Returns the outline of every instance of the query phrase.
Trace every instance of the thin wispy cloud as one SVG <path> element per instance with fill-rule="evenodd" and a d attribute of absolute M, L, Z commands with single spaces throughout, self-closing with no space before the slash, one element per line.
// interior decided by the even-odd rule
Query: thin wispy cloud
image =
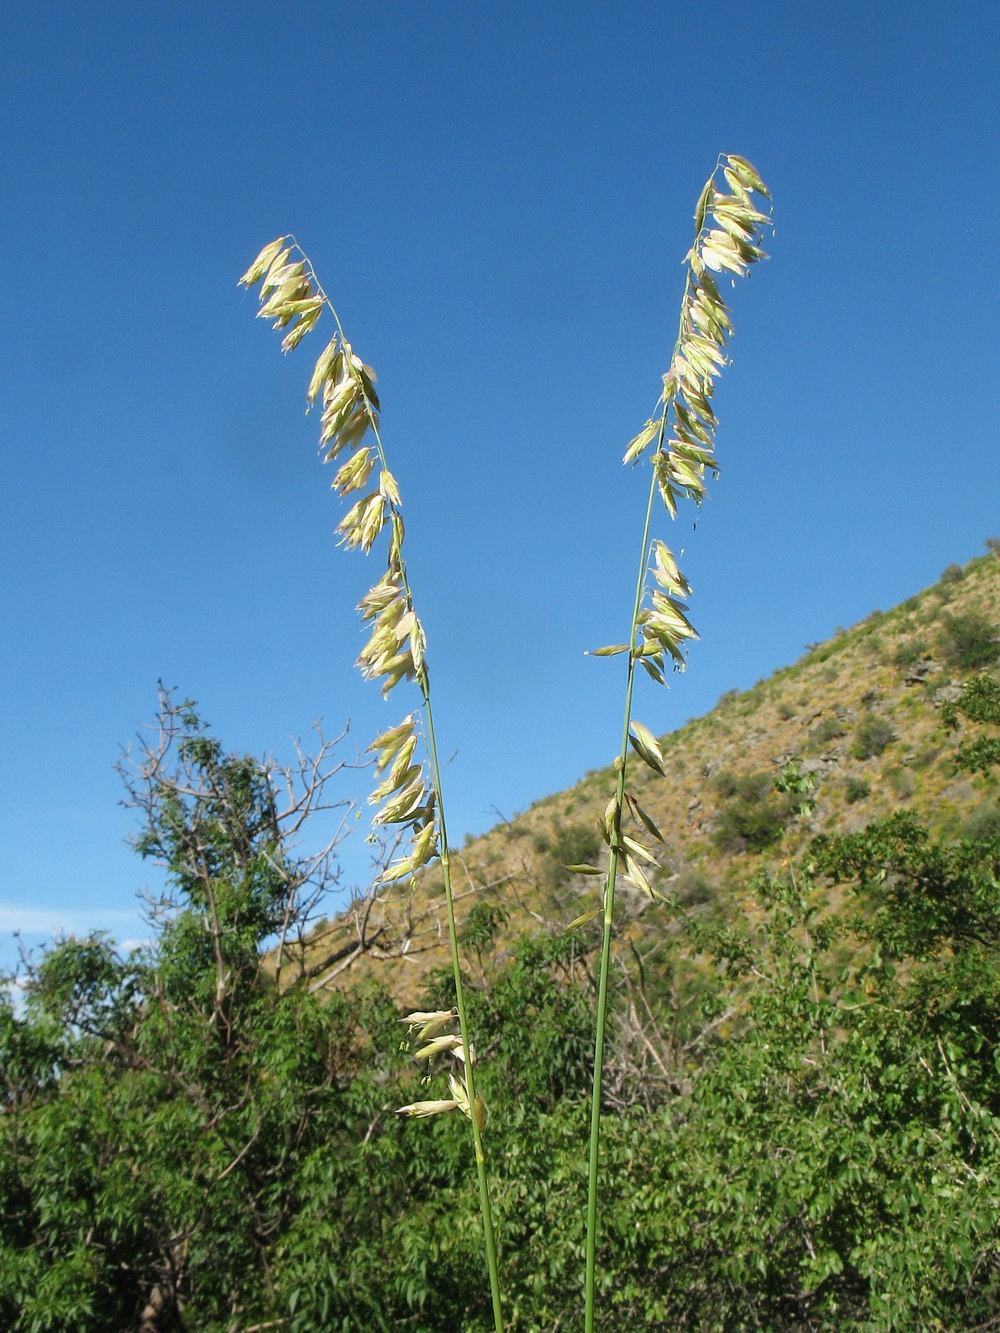
<path fill-rule="evenodd" d="M 17 932 L 26 935 L 37 935 L 48 936 L 64 934 L 84 935 L 94 931 L 107 931 L 114 935 L 120 926 L 134 927 L 138 919 L 136 912 L 89 909 L 62 911 L 0 903 L 0 933 Z"/>

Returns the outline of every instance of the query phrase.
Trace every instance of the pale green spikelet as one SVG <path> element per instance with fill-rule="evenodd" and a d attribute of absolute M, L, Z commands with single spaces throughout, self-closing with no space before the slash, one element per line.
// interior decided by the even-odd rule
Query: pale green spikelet
<path fill-rule="evenodd" d="M 685 259 L 687 270 L 676 341 L 660 395 L 657 412 L 626 446 L 623 463 L 633 465 L 647 457 L 651 464 L 651 476 L 629 641 L 599 649 L 590 655 L 606 657 L 628 654 L 622 750 L 615 762 L 617 788 L 600 821 L 600 831 L 610 850 L 603 907 L 603 934 L 599 974 L 589 1164 L 584 1333 L 595 1333 L 598 1176 L 602 1077 L 615 886 L 618 875 L 649 899 L 660 897 L 649 878 L 657 859 L 642 840 L 622 833 L 621 818 L 626 806 L 639 829 L 662 842 L 662 834 L 625 786 L 630 747 L 657 776 L 665 774 L 665 757 L 653 733 L 631 717 L 636 662 L 658 684 L 666 684 L 666 665 L 683 670 L 686 644 L 698 636 L 688 616 L 686 601 L 692 591 L 668 546 L 660 538 L 650 542 L 651 514 L 657 493 L 671 518 L 676 517 L 680 500 L 689 499 L 700 505 L 706 494 L 706 473 L 719 474 L 714 450 L 717 421 L 711 405 L 716 377 L 727 363 L 726 345 L 734 329 L 714 275 L 742 276 L 765 255 L 760 243 L 770 217 L 755 206 L 753 195 L 770 196 L 756 169 L 743 157 L 723 154 L 701 192 L 695 210 L 695 240 Z M 720 169 L 729 193 L 717 184 Z"/>
<path fill-rule="evenodd" d="M 369 554 L 387 531 L 386 572 L 359 604 L 362 624 L 370 624 L 369 636 L 356 661 L 365 678 L 379 680 L 384 697 L 403 681 L 415 681 L 422 696 L 423 733 L 419 737 L 414 713 L 380 735 L 371 746 L 378 781 L 368 801 L 376 807 L 372 829 L 390 826 L 409 838 L 409 846 L 380 873 L 381 885 L 408 879 L 439 856 L 441 861 L 457 1005 L 446 1014 L 410 1015 L 409 1020 L 422 1020 L 425 1044 L 417 1056 L 426 1061 L 449 1051 L 463 1069 L 449 1076 L 452 1098 L 416 1102 L 399 1109 L 401 1116 L 428 1117 L 459 1108 L 471 1120 L 495 1331 L 503 1333 L 498 1270 L 482 1134 L 487 1114 L 475 1088 L 474 1055 L 466 1014 L 446 832 L 441 804 L 440 767 L 435 743 L 424 630 L 415 613 L 403 550 L 405 534 L 399 485 L 388 467 L 379 427 L 379 404 L 374 371 L 355 354 L 309 260 L 290 235 L 267 244 L 240 280 L 247 288 L 261 283 L 259 315 L 286 331 L 282 346 L 289 353 L 315 327 L 325 307 L 332 313 L 337 329 L 316 360 L 306 394 L 307 410 L 322 401 L 319 440 L 325 461 L 341 459 L 331 486 L 350 506 L 336 528 L 342 546 Z M 460 1034 L 430 1038 L 431 1030 L 438 1032 L 457 1016 Z M 416 751 L 422 740 L 427 760 L 417 760 Z"/>

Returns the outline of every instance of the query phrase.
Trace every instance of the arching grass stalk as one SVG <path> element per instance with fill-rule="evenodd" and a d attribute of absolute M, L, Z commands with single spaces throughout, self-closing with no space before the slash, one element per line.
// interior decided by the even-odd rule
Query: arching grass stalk
<path fill-rule="evenodd" d="M 603 814 L 602 831 L 610 849 L 603 904 L 603 932 L 599 975 L 589 1158 L 585 1293 L 585 1333 L 594 1331 L 602 1082 L 616 879 L 618 875 L 651 899 L 657 896 L 642 865 L 657 864 L 647 839 L 664 840 L 654 822 L 628 789 L 629 747 L 657 774 L 664 775 L 664 758 L 653 734 L 631 716 L 637 663 L 658 683 L 666 684 L 665 663 L 684 668 L 683 642 L 697 636 L 686 614 L 689 586 L 665 542 L 649 540 L 657 491 L 671 517 L 676 517 L 678 499 L 686 496 L 698 503 L 705 497 L 705 470 L 718 474 L 714 453 L 715 418 L 710 402 L 732 326 L 713 273 L 743 274 L 765 254 L 760 247 L 761 229 L 770 219 L 753 205 L 753 192 L 770 197 L 756 170 L 743 158 L 724 154 L 703 189 L 695 211 L 695 241 L 685 260 L 687 271 L 676 342 L 659 401 L 660 411 L 629 444 L 623 460 L 629 465 L 648 455 L 652 466 L 628 643 L 597 649 L 598 656 L 628 655 L 624 719 L 615 793 Z M 623 815 L 627 809 L 634 828 L 629 835 L 623 831 Z M 716 180 L 721 169 L 730 193 L 717 189 Z"/>
<path fill-rule="evenodd" d="M 321 396 L 323 409 L 320 438 L 327 462 L 345 456 L 331 484 L 343 499 L 362 491 L 337 528 L 344 546 L 370 552 L 385 529 L 388 533 L 386 572 L 359 603 L 362 620 L 371 623 L 371 634 L 356 662 L 366 679 L 381 679 L 385 697 L 403 680 L 415 680 L 421 694 L 426 762 L 414 760 L 420 737 L 413 712 L 371 744 L 380 781 L 368 800 L 377 807 L 372 826 L 391 826 L 410 839 L 409 849 L 381 873 L 382 884 L 408 877 L 439 855 L 443 875 L 457 1011 L 411 1014 L 405 1021 L 422 1044 L 414 1057 L 428 1061 L 448 1054 L 458 1063 L 449 1077 L 450 1097 L 401 1107 L 400 1114 L 422 1117 L 460 1109 L 471 1122 L 495 1328 L 500 1333 L 503 1328 L 496 1250 L 483 1142 L 485 1109 L 475 1087 L 475 1051 L 470 1036 L 461 971 L 447 835 L 423 630 L 416 615 L 404 555 L 404 529 L 399 491 L 388 465 L 379 427 L 379 404 L 373 371 L 356 356 L 344 334 L 337 312 L 318 280 L 310 260 L 292 236 L 284 236 L 265 247 L 239 282 L 249 288 L 261 282 L 259 316 L 274 319 L 273 327 L 287 330 L 281 348 L 290 352 L 316 324 L 325 306 L 331 312 L 337 329 L 317 360 L 306 395 L 310 408 Z M 444 1033 L 456 1016 L 460 1033 Z"/>

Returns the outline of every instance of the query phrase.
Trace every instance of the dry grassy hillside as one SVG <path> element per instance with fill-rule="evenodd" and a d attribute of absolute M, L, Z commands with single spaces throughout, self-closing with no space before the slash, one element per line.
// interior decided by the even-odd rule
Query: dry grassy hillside
<path fill-rule="evenodd" d="M 850 831 L 902 807 L 911 808 L 940 836 L 972 835 L 1000 822 L 995 781 L 956 773 L 949 756 L 954 744 L 941 730 L 939 708 L 969 674 L 1000 659 L 1000 556 L 991 553 L 962 566 L 950 566 L 938 583 L 887 613 L 875 612 L 747 691 L 725 694 L 712 711 L 662 738 L 668 776 L 659 777 L 634 758 L 628 783 L 667 840 L 653 884 L 673 905 L 651 904 L 627 886 L 622 893 L 623 919 L 634 933 L 668 926 L 672 911 L 698 911 L 739 891 L 756 869 L 795 858 L 815 833 Z M 472 906 L 496 907 L 508 916 L 498 944 L 527 930 L 557 930 L 600 901 L 601 879 L 568 873 L 566 864 L 607 861 L 596 821 L 615 785 L 611 768 L 588 773 L 575 787 L 548 797 L 476 839 L 454 856 L 460 920 L 467 921 Z M 408 888 L 395 886 L 323 926 L 312 942 L 313 959 L 328 955 L 336 960 L 328 975 L 329 984 L 343 984 L 376 969 L 400 1000 L 416 999 L 428 972 L 448 962 L 439 869 L 431 869 Z M 810 810 L 802 812 L 802 798 L 774 790 L 774 781 L 790 769 L 811 779 Z M 471 931 L 466 954 L 475 962 L 475 931 Z"/>

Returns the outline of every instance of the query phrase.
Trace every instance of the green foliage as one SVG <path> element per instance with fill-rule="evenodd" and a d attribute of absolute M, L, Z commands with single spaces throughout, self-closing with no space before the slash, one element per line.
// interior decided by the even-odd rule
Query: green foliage
<path fill-rule="evenodd" d="M 227 802 L 178 798 L 161 763 L 146 812 L 159 854 L 174 857 L 174 899 L 148 950 L 123 957 L 99 937 L 54 946 L 26 978 L 22 1011 L 0 1000 L 0 1325 L 15 1333 L 193 1329 L 222 1333 L 269 1324 L 296 1332 L 482 1333 L 492 1322 L 489 1298 L 469 1276 L 481 1260 L 471 1142 L 457 1118 L 405 1123 L 391 1109 L 417 1093 L 418 1077 L 399 1052 L 398 1012 L 376 986 L 312 995 L 295 970 L 280 988 L 264 961 L 278 888 L 253 850 L 272 827 L 267 770 L 210 744 L 190 751 L 186 779 L 206 777 Z M 615 975 L 602 1123 L 605 1172 L 622 1186 L 608 1193 L 601 1251 L 599 1330 L 675 1328 L 698 1333 L 854 1333 L 987 1327 L 1000 1316 L 994 1183 L 1000 1171 L 1000 838 L 979 836 L 952 846 L 935 842 L 909 813 L 848 836 L 816 839 L 794 879 L 757 877 L 724 914 L 691 914 Z M 495 1165 L 501 1276 L 510 1329 L 525 1333 L 580 1324 L 586 1185 L 579 1163 L 592 1069 L 592 965 L 578 934 L 528 939 L 493 953 L 497 908 L 485 901 L 466 919 L 467 940 L 484 956 L 484 985 L 467 989 Z M 954 709 L 957 720 L 995 719 L 1000 700 L 990 685 L 972 683 Z M 212 868 L 211 893 L 178 850 L 193 845 L 195 830 Z M 453 1002 L 454 976 L 445 968 L 425 996 L 428 1009 Z M 780 794 L 746 778 L 741 800 L 765 810 Z M 297 865 L 279 826 L 271 857 L 292 881 Z M 213 934 L 212 901 L 226 903 L 226 926 Z"/>
<path fill-rule="evenodd" d="M 461 928 L 459 935 L 460 942 L 469 948 L 474 949 L 481 960 L 483 953 L 491 951 L 497 935 L 509 918 L 509 913 L 503 906 L 494 902 L 481 901 L 474 904 Z"/>
<path fill-rule="evenodd" d="M 597 828 L 593 825 L 580 822 L 564 823 L 556 820 L 550 833 L 539 835 L 535 840 L 535 850 L 541 854 L 539 878 L 543 887 L 550 890 L 559 888 L 572 878 L 572 872 L 568 870 L 569 865 L 590 864 L 597 858 L 601 845 L 601 839 Z"/>
<path fill-rule="evenodd" d="M 809 733 L 808 742 L 809 749 L 818 750 L 826 746 L 832 741 L 844 735 L 846 730 L 841 720 L 835 716 L 829 716 L 822 719 L 814 729 Z"/>
<path fill-rule="evenodd" d="M 914 638 L 903 641 L 899 644 L 893 657 L 893 662 L 897 667 L 904 668 L 912 666 L 927 655 L 927 646 L 925 640 L 921 638 Z"/>
<path fill-rule="evenodd" d="M 859 721 L 855 731 L 855 740 L 851 748 L 852 755 L 859 760 L 863 760 L 880 755 L 897 738 L 894 729 L 887 719 L 869 713 Z"/>
<path fill-rule="evenodd" d="M 942 621 L 942 646 L 945 657 L 949 664 L 962 671 L 973 671 L 993 665 L 1000 657 L 1000 639 L 997 635 L 996 628 L 985 616 L 978 612 L 968 612 L 960 615 L 944 617 Z"/>
<path fill-rule="evenodd" d="M 764 851 L 780 838 L 789 820 L 801 804 L 801 799 L 787 790 L 778 791 L 771 776 L 765 773 L 753 773 L 736 778 L 728 774 L 721 774 L 722 784 L 720 790 L 734 797 L 719 812 L 712 838 L 719 850 L 731 853 Z"/>
<path fill-rule="evenodd" d="M 940 577 L 940 582 L 946 584 L 953 584 L 962 581 L 965 577 L 965 571 L 961 564 L 953 562 L 947 566 Z"/>
<path fill-rule="evenodd" d="M 868 797 L 871 791 L 870 784 L 863 779 L 850 775 L 846 780 L 844 786 L 845 800 L 849 803 L 855 803 Z"/>
<path fill-rule="evenodd" d="M 960 835 L 963 839 L 978 841 L 993 839 L 1000 839 L 1000 808 L 995 801 L 990 801 L 974 809 L 961 826 Z"/>
<path fill-rule="evenodd" d="M 961 697 L 956 701 L 947 703 L 942 710 L 942 719 L 945 729 L 956 731 L 962 718 L 995 728 L 1000 726 L 1000 684 L 991 676 L 983 674 L 973 678 L 965 684 Z M 971 739 L 963 739 L 955 756 L 958 767 L 967 771 L 989 773 L 1000 760 L 1000 740 L 995 735 L 981 734 Z"/>
<path fill-rule="evenodd" d="M 916 782 L 908 767 L 901 765 L 894 765 L 886 771 L 885 776 L 891 787 L 894 794 L 897 798 L 904 799 L 911 797 L 916 789 Z"/>

